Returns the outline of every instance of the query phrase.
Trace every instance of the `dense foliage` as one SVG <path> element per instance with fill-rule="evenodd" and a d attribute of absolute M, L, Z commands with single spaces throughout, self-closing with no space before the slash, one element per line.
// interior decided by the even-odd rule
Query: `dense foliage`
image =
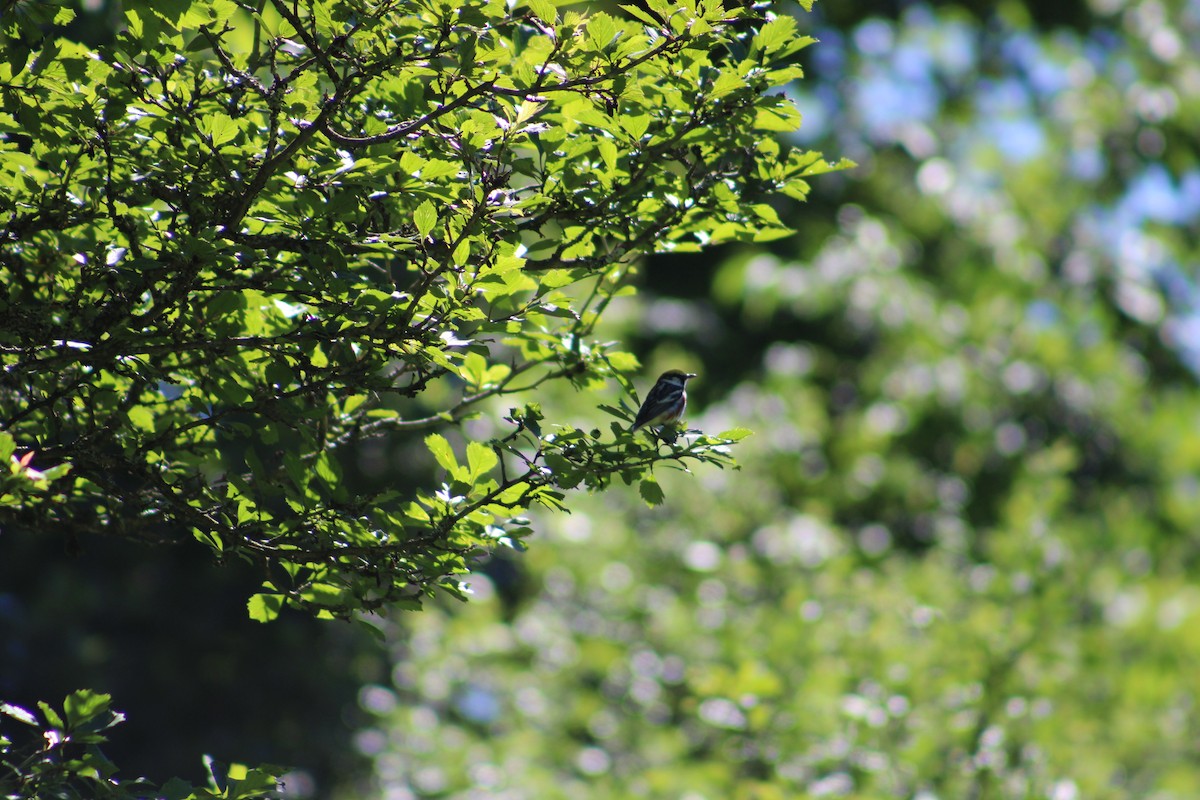
<path fill-rule="evenodd" d="M 0 70 L 0 347 L 0 456 L 9 466 L 0 500 L 5 535 L 61 537 L 76 552 L 97 534 L 158 546 L 201 542 L 219 561 L 254 563 L 263 583 L 248 601 L 250 617 L 271 622 L 288 604 L 330 618 L 375 609 L 416 608 L 439 587 L 461 597 L 461 578 L 482 554 L 521 543 L 530 507 L 565 509 L 567 490 L 637 484 L 645 502 L 662 502 L 654 466 L 727 465 L 742 429 L 664 438 L 627 432 L 638 397 L 628 377 L 639 365 L 632 353 L 595 335 L 611 300 L 630 291 L 638 259 L 655 251 L 687 252 L 735 241 L 765 241 L 788 234 L 766 197 L 805 197 L 808 177 L 835 168 L 813 152 L 778 144 L 773 135 L 797 129 L 800 115 L 778 88 L 800 76 L 795 57 L 810 42 L 790 16 L 712 3 L 651 3 L 613 13 L 559 9 L 555 2 L 209 2 L 127 2 L 115 41 L 92 48 L 62 35 L 75 14 L 65 3 L 6 3 Z M 5 744 L 5 768 L 22 796 L 140 790 L 107 783 L 111 766 L 92 757 L 63 761 L 74 742 L 93 746 L 101 737 L 107 696 L 85 693 L 68 697 L 66 716 L 9 705 L 9 718 L 45 728 L 44 747 Z M 584 428 L 549 416 L 536 400 L 557 383 L 606 392 L 607 424 Z M 398 476 L 369 468 L 380 439 L 404 462 Z M 490 416 L 463 437 L 462 425 L 486 408 Z"/>
<path fill-rule="evenodd" d="M 628 406 L 604 434 L 546 420 L 528 392 L 558 379 L 594 389 L 638 366 L 631 354 L 594 338 L 594 327 L 611 298 L 628 289 L 635 259 L 644 253 L 782 236 L 787 230 L 760 197 L 767 193 L 806 194 L 805 176 L 829 169 L 815 153 L 781 147 L 769 135 L 799 125 L 793 105 L 772 89 L 798 76 L 794 55 L 808 43 L 790 16 L 771 19 L 695 4 L 674 6 L 666 26 L 566 10 L 544 1 L 513 9 L 500 2 L 240 4 L 218 0 L 206 3 L 130 3 L 115 45 L 94 51 L 52 35 L 26 49 L 37 30 L 19 12 L 12 19 L 2 66 L 5 206 L 0 241 L 6 391 L 0 399 L 6 458 L 18 448 L 30 491 L 6 495 L 5 518 L 19 529 L 109 533 L 159 544 L 191 534 L 220 558 L 260 562 L 268 578 L 250 605 L 255 618 L 271 620 L 285 602 L 332 614 L 418 602 L 436 584 L 454 592 L 473 554 L 525 536 L 530 505 L 561 507 L 566 489 L 645 479 L 644 495 L 655 496 L 649 468 L 660 460 L 726 462 L 730 437 L 698 437 L 664 449 L 623 432 Z M 342 462 L 371 438 L 421 436 L 443 473 L 442 487 L 351 486 Z M 485 399 L 524 393 L 496 435 L 455 448 L 441 432 L 477 412 Z"/>

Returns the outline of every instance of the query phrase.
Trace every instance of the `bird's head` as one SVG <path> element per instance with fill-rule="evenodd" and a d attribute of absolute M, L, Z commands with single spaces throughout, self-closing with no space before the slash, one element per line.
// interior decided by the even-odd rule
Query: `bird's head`
<path fill-rule="evenodd" d="M 659 382 L 669 382 L 684 385 L 690 379 L 696 377 L 696 373 L 686 373 L 680 370 L 674 369 L 662 373 L 659 378 Z"/>

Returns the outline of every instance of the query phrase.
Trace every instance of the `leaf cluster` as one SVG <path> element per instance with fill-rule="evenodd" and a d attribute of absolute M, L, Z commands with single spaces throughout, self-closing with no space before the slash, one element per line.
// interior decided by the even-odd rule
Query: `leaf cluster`
<path fill-rule="evenodd" d="M 195 787 L 179 779 L 173 779 L 158 787 L 143 779 L 128 780 L 117 777 L 118 768 L 101 752 L 100 745 L 108 740 L 108 731 L 124 722 L 124 715 L 111 709 L 110 695 L 82 689 L 67 696 L 61 710 L 45 702 L 38 702 L 38 713 L 10 703 L 0 703 L 0 723 L 16 724 L 14 736 L 0 733 L 0 790 L 4 797 L 55 800 L 132 800 L 136 798 L 153 797 L 175 800 L 252 800 L 274 794 L 279 787 L 280 768 L 265 766 L 252 769 L 240 764 L 223 765 L 206 756 L 204 761 L 209 783 L 207 787 Z"/>

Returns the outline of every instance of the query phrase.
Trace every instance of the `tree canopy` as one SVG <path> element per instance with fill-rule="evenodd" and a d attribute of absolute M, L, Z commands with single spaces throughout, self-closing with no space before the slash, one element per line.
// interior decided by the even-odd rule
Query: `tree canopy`
<path fill-rule="evenodd" d="M 95 50 L 43 32 L 26 4 L 12 18 L 3 75 L 4 184 L 9 188 L 0 241 L 5 301 L 3 347 L 8 389 L 0 399 L 5 456 L 21 456 L 3 513 L 21 528 L 80 535 L 99 531 L 159 544 L 192 535 L 219 557 L 255 560 L 269 577 L 250 605 L 255 618 L 271 619 L 286 602 L 330 615 L 418 602 L 435 585 L 453 592 L 473 553 L 518 542 L 530 530 L 522 513 L 532 505 L 562 507 L 565 490 L 650 479 L 647 469 L 663 459 L 724 462 L 735 434 L 694 438 L 665 450 L 624 432 L 629 396 L 610 406 L 617 422 L 601 434 L 544 416 L 532 391 L 560 379 L 585 390 L 626 378 L 638 361 L 618 344 L 595 339 L 595 326 L 612 298 L 627 290 L 640 255 L 780 236 L 788 232 L 764 198 L 773 193 L 804 197 L 807 177 L 831 168 L 816 152 L 780 146 L 770 135 L 799 125 L 795 107 L 776 89 L 799 75 L 794 58 L 812 39 L 798 34 L 796 20 L 694 4 L 659 8 L 667 25 L 633 8 L 635 19 L 557 9 L 553 3 L 246 3 L 130 3 L 114 45 Z M 423 438 L 442 475 L 440 486 L 358 486 L 344 479 L 344 462 L 370 438 Z M 445 435 L 490 398 L 520 394 L 518 404 L 484 436 L 456 446 Z"/>
<path fill-rule="evenodd" d="M 288 604 L 327 617 L 418 606 L 438 588 L 462 597 L 462 578 L 481 555 L 527 537 L 530 507 L 564 509 L 568 490 L 637 483 L 646 502 L 662 502 L 655 465 L 732 464 L 729 446 L 746 434 L 742 428 L 663 439 L 627 431 L 638 399 L 630 379 L 639 361 L 618 342 L 597 338 L 596 328 L 613 299 L 631 291 L 639 259 L 652 252 L 689 252 L 737 241 L 766 241 L 789 233 L 768 200 L 773 195 L 804 199 L 808 178 L 838 167 L 807 148 L 782 145 L 774 134 L 796 130 L 801 118 L 780 88 L 800 76 L 797 54 L 811 42 L 791 16 L 715 3 L 653 3 L 585 13 L 554 2 L 209 2 L 127 2 L 114 42 L 90 48 L 61 34 L 75 14 L 67 4 L 10 3 L 0 70 L 0 282 L 4 286 L 0 330 L 5 382 L 0 398 L 0 458 L 9 463 L 0 508 L 5 534 L 64 537 L 72 550 L 98 534 L 159 546 L 199 541 L 221 562 L 246 561 L 259 568 L 263 585 L 247 601 L 251 618 L 271 622 Z M 105 694 L 72 693 L 62 712 L 8 707 L 10 718 L 50 730 L 28 760 L 5 761 L 21 793 L 74 792 L 72 781 L 106 777 L 110 769 L 91 755 L 64 766 L 58 753 L 95 742 L 113 721 Z M 608 387 L 609 424 L 584 429 L 539 402 L 557 382 L 590 391 Z M 396 481 L 369 468 L 380 439 L 407 464 Z M 513 405 L 462 435 L 462 424 L 511 395 Z M 268 769 L 228 796 L 251 796 L 273 780 Z"/>

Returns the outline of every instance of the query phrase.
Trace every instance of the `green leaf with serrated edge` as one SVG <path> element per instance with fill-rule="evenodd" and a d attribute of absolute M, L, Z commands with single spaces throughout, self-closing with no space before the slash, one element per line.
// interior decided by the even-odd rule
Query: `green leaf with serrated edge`
<path fill-rule="evenodd" d="M 431 434 L 425 438 L 426 446 L 441 467 L 452 474 L 459 468 L 450 444 L 446 438 L 439 434 Z"/>
<path fill-rule="evenodd" d="M 738 441 L 754 434 L 750 429 L 738 427 L 720 433 L 716 438 L 734 441 Z"/>
<path fill-rule="evenodd" d="M 88 690 L 80 690 L 68 695 L 64 702 L 64 711 L 68 725 L 73 728 L 80 726 L 108 709 L 112 695 L 99 693 Z"/>
<path fill-rule="evenodd" d="M 639 488 L 639 493 L 643 500 L 650 506 L 657 506 L 662 504 L 665 500 L 665 496 L 658 482 L 652 478 L 645 478 L 640 481 Z"/>
<path fill-rule="evenodd" d="M 609 46 L 622 31 L 612 16 L 604 12 L 596 12 L 589 17 L 586 28 L 586 36 L 594 47 L 601 48 Z"/>
<path fill-rule="evenodd" d="M 498 460 L 496 454 L 492 448 L 478 442 L 470 442 L 467 447 L 468 472 L 470 480 L 474 482 L 497 466 Z"/>
<path fill-rule="evenodd" d="M 759 108 L 754 120 L 753 126 L 754 130 L 777 132 L 791 132 L 797 130 L 801 124 L 801 117 L 799 111 L 788 100 L 770 107 Z"/>
<path fill-rule="evenodd" d="M 557 21 L 557 10 L 552 0 L 529 0 L 528 5 L 535 15 L 543 21 L 552 25 Z"/>
<path fill-rule="evenodd" d="M 753 40 L 752 47 L 765 53 L 769 53 L 780 48 L 795 38 L 795 32 L 797 24 L 795 19 L 786 15 L 775 18 L 763 26 Z"/>
<path fill-rule="evenodd" d="M 263 623 L 272 621 L 278 617 L 284 603 L 284 595 L 272 593 L 257 593 L 250 597 L 247 604 L 249 617 L 253 620 Z"/>
<path fill-rule="evenodd" d="M 629 373 L 636 372 L 640 367 L 640 363 L 636 356 L 631 353 L 623 351 L 611 351 L 605 354 L 605 359 L 611 368 L 622 373 Z"/>
<path fill-rule="evenodd" d="M 427 200 L 418 206 L 413 215 L 414 224 L 422 237 L 427 236 L 433 229 L 437 221 L 437 213 L 436 208 L 431 201 Z"/>
<path fill-rule="evenodd" d="M 483 356 L 474 352 L 470 352 L 464 356 L 462 365 L 459 369 L 459 373 L 463 379 L 472 387 L 477 388 L 484 382 L 484 376 L 487 370 L 487 363 Z"/>

